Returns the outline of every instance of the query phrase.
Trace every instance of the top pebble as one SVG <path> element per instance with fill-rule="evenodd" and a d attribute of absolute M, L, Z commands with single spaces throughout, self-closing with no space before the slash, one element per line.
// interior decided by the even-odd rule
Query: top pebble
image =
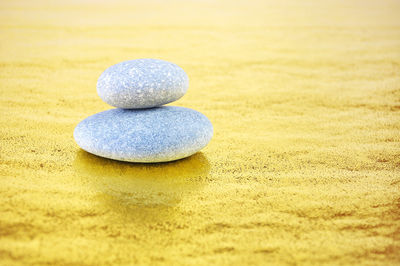
<path fill-rule="evenodd" d="M 157 107 L 177 100 L 185 94 L 188 88 L 189 80 L 187 75 L 184 70 L 175 64 L 163 60 L 155 59 L 138 59 L 119 63 L 110 67 L 103 72 L 99 78 L 97 84 L 97 91 L 102 100 L 115 107 L 127 109 L 136 109 Z"/>

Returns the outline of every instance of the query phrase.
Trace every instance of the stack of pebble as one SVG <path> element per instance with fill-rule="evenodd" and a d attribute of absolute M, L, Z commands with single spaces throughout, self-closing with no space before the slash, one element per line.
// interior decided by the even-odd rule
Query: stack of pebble
<path fill-rule="evenodd" d="M 117 108 L 95 114 L 85 119 L 78 124 L 74 132 L 75 141 L 83 149 L 95 155 L 117 160 L 133 162 L 161 162 L 177 160 L 192 155 L 207 145 L 213 134 L 213 128 L 206 116 L 194 110 L 182 107 L 170 106 L 161 106 L 181 98 L 186 92 L 188 88 L 188 77 L 182 68 L 172 63 L 156 59 L 138 59 L 119 63 L 110 67 L 103 72 L 97 83 L 97 91 L 100 97 L 107 103 Z"/>

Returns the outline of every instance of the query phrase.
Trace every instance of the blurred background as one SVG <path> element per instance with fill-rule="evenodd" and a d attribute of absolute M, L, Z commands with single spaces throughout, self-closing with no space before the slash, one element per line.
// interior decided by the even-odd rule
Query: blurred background
<path fill-rule="evenodd" d="M 98 265 L 103 264 L 218 264 L 224 265 L 263 264 L 399 264 L 400 174 L 399 116 L 400 106 L 400 2 L 376 0 L 322 1 L 202 1 L 12 1 L 0 0 L 0 265 L 60 264 Z M 122 163 L 97 157 L 80 150 L 73 139 L 72 132 L 79 121 L 95 113 L 112 108 L 100 100 L 96 92 L 96 80 L 106 68 L 119 62 L 139 58 L 158 58 L 177 63 L 191 78 L 188 93 L 174 105 L 189 107 L 204 113 L 214 125 L 214 137 L 210 144 L 198 154 L 174 163 L 150 165 Z"/>

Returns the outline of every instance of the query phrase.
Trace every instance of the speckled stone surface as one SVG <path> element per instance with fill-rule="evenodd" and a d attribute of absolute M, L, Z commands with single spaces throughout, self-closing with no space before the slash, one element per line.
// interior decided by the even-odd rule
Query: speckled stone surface
<path fill-rule="evenodd" d="M 142 108 L 147 108 L 159 106 L 172 102 L 182 97 L 187 91 L 189 84 L 189 80 L 187 75 L 184 70 L 175 64 L 163 60 L 155 59 L 137 59 L 119 63 L 110 67 L 103 72 L 99 78 L 97 84 L 97 91 L 102 100 L 115 107 L 131 109 Z"/>
<path fill-rule="evenodd" d="M 74 137 L 77 143 L 82 149 L 99 156 L 117 160 L 133 162 L 162 162 L 176 160 L 192 155 L 207 145 L 211 139 L 213 134 L 213 128 L 208 118 L 199 112 L 188 108 L 172 106 L 165 106 L 156 108 L 135 110 L 121 109 L 113 109 L 98 113 L 87 118 L 80 122 L 75 129 L 74 133 Z"/>

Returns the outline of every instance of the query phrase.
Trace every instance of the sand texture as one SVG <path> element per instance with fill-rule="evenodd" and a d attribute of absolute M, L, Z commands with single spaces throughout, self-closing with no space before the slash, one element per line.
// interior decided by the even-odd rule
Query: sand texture
<path fill-rule="evenodd" d="M 0 265 L 116 265 L 120 264 L 211 265 L 320 264 L 345 265 L 399 265 L 400 258 L 400 1 L 194 1 L 1 1 L 0 8 Z M 172 105 L 183 106 L 200 111 L 210 119 L 214 127 L 214 137 L 208 146 L 199 153 L 177 162 L 153 165 L 124 163 L 101 158 L 82 151 L 73 140 L 73 128 L 83 119 L 95 113 L 110 109 L 96 94 L 96 80 L 106 68 L 121 61 L 149 57 L 175 62 L 187 72 L 190 82 L 187 94 Z"/>

